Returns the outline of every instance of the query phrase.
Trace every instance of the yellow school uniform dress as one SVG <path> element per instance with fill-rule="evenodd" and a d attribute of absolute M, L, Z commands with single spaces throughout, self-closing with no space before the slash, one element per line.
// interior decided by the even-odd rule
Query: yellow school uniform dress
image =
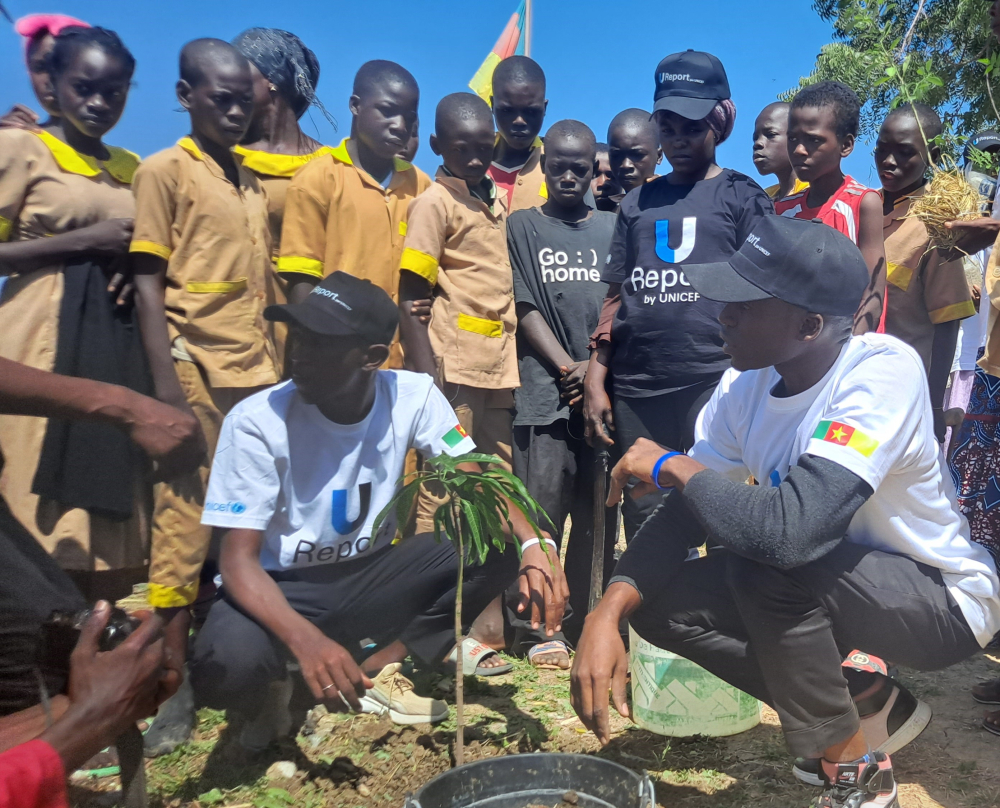
<path fill-rule="evenodd" d="M 399 264 L 407 228 L 408 204 L 431 184 L 429 178 L 398 157 L 388 185 L 384 187 L 351 159 L 345 139 L 339 146 L 311 161 L 295 174 L 287 190 L 281 244 L 277 266 L 280 276 L 305 275 L 318 281 L 337 270 L 369 280 L 398 301 Z M 397 341 L 392 347 L 389 367 L 402 367 L 402 354 Z"/>
<path fill-rule="evenodd" d="M 26 241 L 65 233 L 111 219 L 134 217 L 134 202 L 129 188 L 140 158 L 124 149 L 109 147 L 110 159 L 104 162 L 78 152 L 49 133 L 0 129 L 0 242 Z M 0 415 L 0 451 L 3 455 L 0 491 L 15 516 L 66 569 L 80 572 L 143 569 L 148 551 L 148 507 L 140 496 L 129 520 L 115 521 L 77 509 L 70 509 L 30 493 L 48 422 L 45 418 Z M 3 290 L 0 305 L 0 356 L 46 371 L 53 370 L 57 344 L 59 314 L 63 291 L 63 263 L 58 263 L 33 272 L 10 276 Z"/>
<path fill-rule="evenodd" d="M 270 293 L 275 303 L 280 304 L 287 302 L 286 290 L 287 286 L 277 273 L 277 261 L 280 254 L 280 243 L 287 191 L 292 178 L 299 169 L 319 156 L 332 153 L 333 149 L 324 146 L 311 153 L 300 155 L 278 154 L 236 146 L 233 151 L 242 158 L 243 166 L 257 177 L 266 194 L 268 218 L 271 240 L 272 271 L 269 275 L 269 283 L 273 285 Z M 284 360 L 287 326 L 283 323 L 273 323 L 274 342 L 279 360 Z"/>
<path fill-rule="evenodd" d="M 893 208 L 883 219 L 883 233 L 887 266 L 886 320 L 885 331 L 912 346 L 924 362 L 925 369 L 929 372 L 935 325 L 974 316 L 976 310 L 961 260 L 944 261 L 921 220 L 909 215 L 911 204 L 925 193 L 924 187 L 912 194 L 897 200 Z"/>
<path fill-rule="evenodd" d="M 271 249 L 266 196 L 259 180 L 238 161 L 239 189 L 227 179 L 222 168 L 187 136 L 175 145 L 148 158 L 135 175 L 136 220 L 130 252 L 154 254 L 167 261 L 165 307 L 175 369 L 186 398 L 200 422 L 209 447 L 203 468 L 182 479 L 158 486 L 154 511 L 150 568 L 149 603 L 160 608 L 191 604 L 197 593 L 199 572 L 210 542 L 211 529 L 200 524 L 205 489 L 222 422 L 229 410 L 242 399 L 279 380 L 279 366 L 270 323 L 262 315 L 270 300 Z"/>

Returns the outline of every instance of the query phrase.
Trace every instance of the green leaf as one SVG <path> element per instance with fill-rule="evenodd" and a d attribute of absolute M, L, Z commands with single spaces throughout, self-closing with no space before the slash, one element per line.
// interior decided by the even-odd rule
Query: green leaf
<path fill-rule="evenodd" d="M 225 799 L 224 796 L 219 788 L 213 788 L 211 790 L 201 794 L 197 797 L 198 802 L 204 805 L 213 805 L 221 802 Z"/>

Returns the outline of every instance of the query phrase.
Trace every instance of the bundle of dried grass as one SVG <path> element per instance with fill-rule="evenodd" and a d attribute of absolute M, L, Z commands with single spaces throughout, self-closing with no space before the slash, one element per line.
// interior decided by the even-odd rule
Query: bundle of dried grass
<path fill-rule="evenodd" d="M 977 190 L 970 185 L 960 171 L 954 170 L 936 170 L 923 195 L 914 202 L 910 209 L 909 216 L 914 216 L 923 222 L 936 246 L 947 250 L 954 247 L 958 234 L 944 225 L 949 221 L 977 219 L 981 216 L 980 209 L 981 197 Z"/>

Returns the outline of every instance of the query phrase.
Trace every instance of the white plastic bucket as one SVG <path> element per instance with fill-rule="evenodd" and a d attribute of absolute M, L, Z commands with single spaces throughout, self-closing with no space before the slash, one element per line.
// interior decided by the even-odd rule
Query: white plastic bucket
<path fill-rule="evenodd" d="M 714 736 L 734 735 L 756 726 L 761 721 L 761 703 L 755 698 L 726 683 L 685 658 L 654 646 L 641 638 L 630 628 L 630 660 L 633 714 L 635 722 L 641 727 L 655 733 L 667 736 L 682 737 L 697 735 Z"/>

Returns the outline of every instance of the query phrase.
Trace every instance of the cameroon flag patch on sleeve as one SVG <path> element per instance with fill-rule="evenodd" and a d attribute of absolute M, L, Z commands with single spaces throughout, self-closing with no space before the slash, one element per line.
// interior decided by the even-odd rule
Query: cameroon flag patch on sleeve
<path fill-rule="evenodd" d="M 815 439 L 851 448 L 869 458 L 878 446 L 879 442 L 851 426 L 835 421 L 826 420 L 819 423 L 812 437 Z"/>
<path fill-rule="evenodd" d="M 446 445 L 450 448 L 454 448 L 459 445 L 462 441 L 469 437 L 465 429 L 459 424 L 458 424 L 443 436 L 443 439 Z"/>

